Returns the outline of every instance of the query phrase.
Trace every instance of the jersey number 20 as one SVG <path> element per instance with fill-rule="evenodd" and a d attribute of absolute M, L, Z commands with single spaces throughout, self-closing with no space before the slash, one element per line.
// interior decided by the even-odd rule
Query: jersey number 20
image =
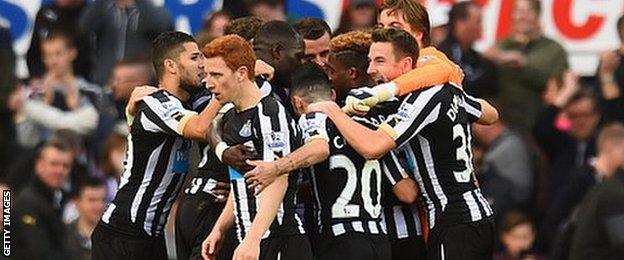
<path fill-rule="evenodd" d="M 341 193 L 332 206 L 332 218 L 352 218 L 359 217 L 359 213 L 360 209 L 358 205 L 349 204 L 356 190 L 358 175 L 357 169 L 353 162 L 345 155 L 335 155 L 330 157 L 329 162 L 330 170 L 341 168 L 347 172 L 347 181 Z M 361 183 L 361 195 L 364 207 L 370 216 L 374 218 L 379 217 L 381 211 L 379 186 L 381 179 L 381 170 L 379 161 L 375 160 L 370 160 L 365 163 L 360 177 Z M 371 176 L 374 172 L 376 179 L 377 187 L 371 187 Z M 376 204 L 373 202 L 371 189 L 376 189 L 377 198 L 376 199 Z"/>

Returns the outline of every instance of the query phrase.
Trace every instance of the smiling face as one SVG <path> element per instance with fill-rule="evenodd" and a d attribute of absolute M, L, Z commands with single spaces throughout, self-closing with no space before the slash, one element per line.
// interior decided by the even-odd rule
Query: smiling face
<path fill-rule="evenodd" d="M 237 80 L 234 73 L 227 65 L 223 58 L 219 56 L 215 57 L 207 58 L 205 62 L 206 80 L 206 86 L 213 94 L 220 104 L 226 104 L 234 101 L 238 95 Z"/>
<path fill-rule="evenodd" d="M 395 54 L 392 44 L 388 42 L 374 42 L 370 48 L 368 57 L 369 59 L 369 66 L 367 72 L 377 84 L 388 82 L 400 76 L 411 68 L 411 59 L 407 57 L 403 58 L 398 58 Z"/>

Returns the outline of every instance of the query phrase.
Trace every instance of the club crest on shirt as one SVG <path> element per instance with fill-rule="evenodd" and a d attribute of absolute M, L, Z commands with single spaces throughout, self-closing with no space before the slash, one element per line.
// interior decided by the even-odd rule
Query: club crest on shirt
<path fill-rule="evenodd" d="M 244 124 L 239 132 L 239 135 L 242 137 L 246 138 L 251 136 L 252 135 L 252 131 L 251 122 L 250 120 L 246 120 L 248 121 Z"/>
<path fill-rule="evenodd" d="M 414 105 L 407 103 L 403 103 L 398 109 L 396 116 L 399 121 L 404 121 L 409 120 L 415 109 L 416 109 Z"/>
<path fill-rule="evenodd" d="M 264 135 L 263 139 L 266 146 L 274 152 L 279 152 L 283 150 L 287 145 L 286 137 L 286 133 L 284 132 L 278 131 L 277 131 L 265 134 Z"/>

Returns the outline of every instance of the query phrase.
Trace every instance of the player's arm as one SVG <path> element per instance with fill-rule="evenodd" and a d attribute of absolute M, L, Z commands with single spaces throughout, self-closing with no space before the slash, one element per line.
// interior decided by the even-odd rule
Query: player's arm
<path fill-rule="evenodd" d="M 388 134 L 383 131 L 379 130 L 374 131 L 355 121 L 348 116 L 340 109 L 335 102 L 319 102 L 312 104 L 308 108 L 309 111 L 320 112 L 326 114 L 334 123 L 337 127 L 339 131 L 345 139 L 359 154 L 367 159 L 378 159 L 395 147 L 395 142 Z"/>
<path fill-rule="evenodd" d="M 234 197 L 229 195 L 227 201 L 223 209 L 212 230 L 202 243 L 201 254 L 204 259 L 216 259 L 219 250 L 224 237 L 224 236 L 228 231 L 234 224 Z"/>
<path fill-rule="evenodd" d="M 246 173 L 245 177 L 250 185 L 250 187 L 258 187 L 258 192 L 271 183 L 280 175 L 287 174 L 293 170 L 311 167 L 313 165 L 326 160 L 329 155 L 329 140 L 325 125 L 326 115 L 318 113 L 314 113 L 309 115 L 302 115 L 299 120 L 299 127 L 303 132 L 302 137 L 304 145 L 293 152 L 283 157 L 271 162 L 267 162 L 259 160 L 247 162 L 256 168 Z"/>
<path fill-rule="evenodd" d="M 499 114 L 496 108 L 495 108 L 485 100 L 473 97 L 469 95 L 465 94 L 465 102 L 462 103 L 462 105 L 468 114 L 470 122 L 474 122 L 483 125 L 489 125 L 493 124 L 497 122 L 499 118 Z"/>
<path fill-rule="evenodd" d="M 382 169 L 387 179 L 391 183 L 393 192 L 400 201 L 407 204 L 410 204 L 415 202 L 418 196 L 418 188 L 415 181 L 411 178 L 409 176 L 407 172 L 400 163 L 397 155 L 396 150 L 392 150 L 381 159 Z"/>
<path fill-rule="evenodd" d="M 219 110 L 221 109 L 221 105 L 216 99 L 212 99 L 209 104 L 205 107 L 203 111 L 197 115 L 192 114 L 184 117 L 180 120 L 180 125 L 177 127 L 181 128 L 182 136 L 186 139 L 198 140 L 208 142 L 210 139 L 209 135 L 210 131 L 210 127 Z"/>

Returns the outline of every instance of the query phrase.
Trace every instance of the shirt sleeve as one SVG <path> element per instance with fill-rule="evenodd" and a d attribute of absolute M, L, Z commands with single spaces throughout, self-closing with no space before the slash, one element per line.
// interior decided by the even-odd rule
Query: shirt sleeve
<path fill-rule="evenodd" d="M 303 115 L 299 118 L 299 127 L 302 132 L 302 138 L 304 143 L 308 143 L 310 141 L 314 139 L 323 139 L 329 142 L 329 136 L 327 132 L 326 126 L 326 122 L 327 116 L 321 113 L 311 113 Z"/>
<path fill-rule="evenodd" d="M 283 157 L 290 153 L 292 150 L 296 149 L 297 139 L 300 139 L 297 132 L 297 127 L 295 123 L 283 106 L 276 101 L 273 103 L 265 102 L 258 104 L 260 133 L 262 150 L 261 154 L 264 161 L 273 161 L 277 158 Z"/>
<path fill-rule="evenodd" d="M 441 106 L 439 98 L 434 98 L 436 94 L 441 91 L 444 85 L 438 85 L 438 86 L 422 91 L 411 94 L 407 96 L 398 109 L 397 113 L 392 115 L 383 123 L 378 127 L 390 135 L 395 141 L 397 147 L 401 146 L 421 131 L 424 127 L 433 122 L 438 118 L 440 112 Z"/>
<path fill-rule="evenodd" d="M 386 177 L 393 186 L 402 179 L 410 177 L 407 174 L 407 173 L 401 164 L 397 156 L 397 153 L 394 149 L 384 156 L 381 160 L 382 165 L 382 169 Z"/>
<path fill-rule="evenodd" d="M 165 99 L 159 99 L 152 96 L 147 96 L 143 98 L 141 103 L 145 104 L 141 110 L 142 116 L 138 119 L 145 130 L 152 132 L 160 132 L 175 135 L 182 136 L 184 127 L 188 121 L 193 115 L 197 115 L 197 113 L 193 111 L 185 109 L 179 101 L 171 99 L 163 100 Z"/>
<path fill-rule="evenodd" d="M 482 114 L 482 107 L 480 102 L 475 98 L 465 93 L 464 94 L 464 102 L 462 102 L 462 106 L 465 110 L 467 112 L 470 123 L 473 123 L 479 120 Z"/>
<path fill-rule="evenodd" d="M 415 91 L 421 89 L 440 84 L 450 83 L 461 88 L 464 75 L 462 69 L 450 60 L 444 54 L 437 50 L 428 48 L 423 50 L 420 55 L 417 68 L 413 69 L 392 81 L 396 82 L 399 93 L 398 96 L 403 96 Z"/>

